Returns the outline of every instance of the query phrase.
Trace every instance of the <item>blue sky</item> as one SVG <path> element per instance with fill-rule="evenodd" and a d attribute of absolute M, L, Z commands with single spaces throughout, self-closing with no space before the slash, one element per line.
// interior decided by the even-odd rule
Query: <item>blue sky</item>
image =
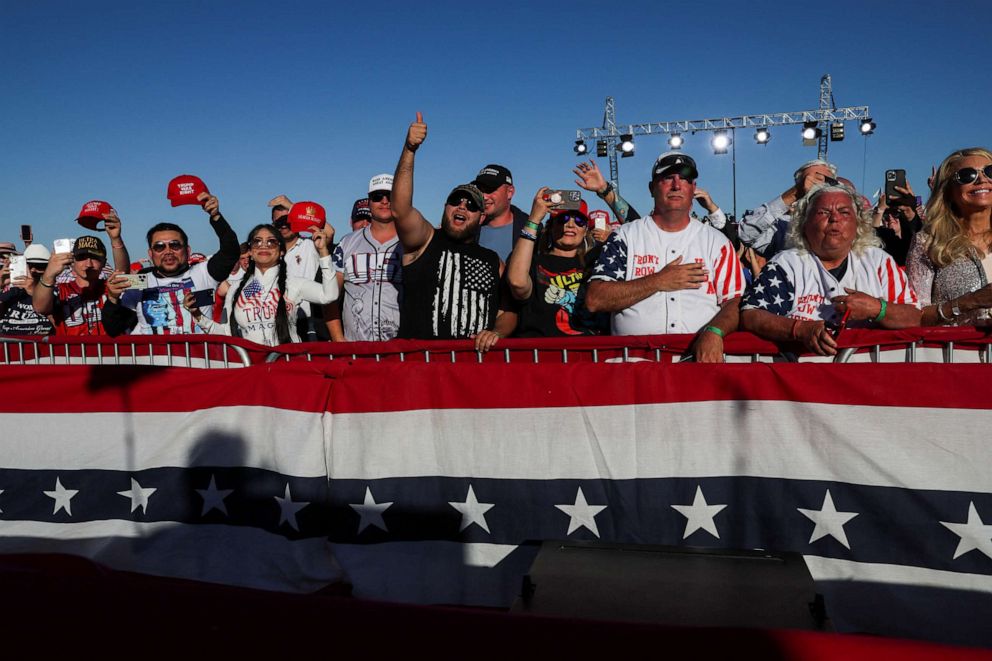
<path fill-rule="evenodd" d="M 393 171 L 408 123 L 422 110 L 431 132 L 418 157 L 415 203 L 431 220 L 437 220 L 445 193 L 492 161 L 511 167 L 518 187 L 514 202 L 526 211 L 538 186 L 572 187 L 574 130 L 601 124 L 605 96 L 615 97 L 618 124 L 815 109 L 821 75 L 831 73 L 837 106 L 868 105 L 879 129 L 866 142 L 849 123 L 845 142 L 830 145 L 829 159 L 869 194 L 881 185 L 884 169 L 904 167 L 917 193 L 924 194 L 928 170 L 954 148 L 992 144 L 992 88 L 985 79 L 992 5 L 988 0 L 825 4 L 710 2 L 695 7 L 660 2 L 566 3 L 504 2 L 490 10 L 464 3 L 190 2 L 20 2 L 1 0 L 0 25 L 4 99 L 0 107 L 0 195 L 7 202 L 0 218 L 0 240 L 16 240 L 19 224 L 31 223 L 38 242 L 84 233 L 72 220 L 85 200 L 105 199 L 118 208 L 133 257 L 144 254 L 143 232 L 160 219 L 182 224 L 196 249 L 212 252 L 217 244 L 197 207 L 170 207 L 164 191 L 169 178 L 182 173 L 199 174 L 221 201 L 221 208 L 242 238 L 254 224 L 269 220 L 265 202 L 278 193 L 322 203 L 341 234 L 353 201 L 364 194 L 371 175 Z M 816 156 L 815 148 L 803 148 L 795 127 L 777 129 L 767 147 L 755 145 L 749 131 L 737 134 L 737 203 L 739 214 L 786 189 L 795 166 Z M 731 156 L 714 156 L 704 135 L 689 136 L 685 151 L 698 159 L 702 185 L 728 212 L 731 208 Z M 646 184 L 652 160 L 667 147 L 662 137 L 640 138 L 635 157 L 621 160 L 622 191 L 642 212 L 651 209 Z"/>

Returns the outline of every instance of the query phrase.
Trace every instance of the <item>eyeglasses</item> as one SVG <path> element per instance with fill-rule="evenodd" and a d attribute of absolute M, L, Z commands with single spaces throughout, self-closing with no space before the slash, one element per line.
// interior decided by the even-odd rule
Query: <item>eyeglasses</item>
<path fill-rule="evenodd" d="M 453 194 L 447 198 L 446 203 L 448 205 L 456 207 L 460 206 L 464 202 L 466 209 L 470 212 L 480 212 L 480 207 L 474 199 L 461 195 Z"/>
<path fill-rule="evenodd" d="M 582 216 L 576 214 L 565 213 L 552 216 L 552 220 L 563 225 L 571 220 L 578 228 L 585 228 L 588 224 L 588 220 Z"/>
<path fill-rule="evenodd" d="M 272 237 L 266 238 L 256 237 L 251 240 L 250 244 L 252 248 L 275 248 L 279 246 L 279 241 Z"/>
<path fill-rule="evenodd" d="M 992 163 L 980 170 L 973 167 L 967 167 L 957 170 L 951 177 L 957 184 L 962 185 L 970 184 L 977 181 L 979 173 L 983 173 L 986 179 L 992 181 Z"/>
<path fill-rule="evenodd" d="M 369 200 L 376 203 L 380 202 L 384 199 L 389 199 L 391 194 L 390 191 L 382 190 L 370 192 L 369 195 Z"/>
<path fill-rule="evenodd" d="M 167 248 L 173 251 L 181 251 L 185 246 L 180 240 L 171 240 L 167 242 L 163 241 L 156 241 L 151 247 L 155 253 L 163 253 Z"/>

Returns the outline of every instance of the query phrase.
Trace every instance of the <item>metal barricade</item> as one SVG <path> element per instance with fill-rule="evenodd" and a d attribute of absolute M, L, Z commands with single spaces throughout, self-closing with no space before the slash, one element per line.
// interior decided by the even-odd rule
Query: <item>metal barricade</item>
<path fill-rule="evenodd" d="M 213 336 L 201 339 L 177 338 L 173 340 L 160 337 L 150 339 L 128 336 L 123 338 L 88 338 L 84 341 L 49 337 L 0 337 L 0 344 L 4 364 L 31 365 L 148 365 L 211 369 L 246 367 L 252 365 L 251 357 L 245 348 Z"/>

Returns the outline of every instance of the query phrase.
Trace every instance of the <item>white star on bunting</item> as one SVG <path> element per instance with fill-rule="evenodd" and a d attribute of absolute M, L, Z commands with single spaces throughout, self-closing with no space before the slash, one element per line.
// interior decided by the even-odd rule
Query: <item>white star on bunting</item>
<path fill-rule="evenodd" d="M 593 533 L 596 537 L 600 537 L 595 519 L 597 514 L 606 509 L 607 505 L 589 505 L 580 486 L 578 488 L 574 504 L 556 504 L 555 507 L 567 514 L 570 518 L 569 526 L 566 535 L 569 535 L 581 527 L 585 527 Z"/>
<path fill-rule="evenodd" d="M 727 504 L 709 505 L 699 485 L 698 484 L 692 505 L 672 505 L 671 507 L 687 518 L 683 539 L 687 538 L 696 531 L 702 529 L 719 540 L 719 534 L 714 519 L 715 515 L 726 508 Z"/>
<path fill-rule="evenodd" d="M 828 488 L 820 511 L 800 508 L 796 509 L 816 524 L 809 542 L 810 544 L 828 535 L 834 538 L 843 545 L 850 550 L 850 546 L 843 525 L 860 514 L 853 512 L 838 512 L 835 506 Z"/>
<path fill-rule="evenodd" d="M 60 479 L 61 478 L 57 477 L 55 488 L 53 491 L 44 491 L 43 493 L 47 496 L 54 499 L 53 515 L 57 513 L 60 509 L 64 509 L 71 517 L 71 499 L 80 491 L 76 490 L 65 489 L 61 484 Z"/>
<path fill-rule="evenodd" d="M 289 485 L 286 482 L 284 497 L 274 496 L 278 503 L 280 508 L 280 517 L 279 524 L 288 523 L 294 530 L 299 531 L 298 524 L 296 518 L 296 513 L 308 505 L 310 502 L 293 502 Z"/>
<path fill-rule="evenodd" d="M 370 525 L 377 527 L 384 531 L 388 531 L 383 518 L 383 512 L 394 503 L 390 502 L 376 503 L 372 495 L 369 487 L 367 485 L 363 503 L 357 504 L 349 504 L 360 516 L 358 531 L 359 534 Z"/>
<path fill-rule="evenodd" d="M 131 489 L 117 492 L 118 494 L 131 500 L 131 507 L 130 512 L 134 513 L 137 508 L 141 507 L 143 514 L 147 514 L 147 507 L 150 496 L 158 489 L 154 488 L 142 488 L 140 484 L 133 478 L 131 478 Z"/>
<path fill-rule="evenodd" d="M 201 516 L 205 516 L 209 512 L 214 509 L 218 510 L 226 516 L 228 512 L 224 501 L 226 497 L 233 493 L 234 489 L 217 489 L 214 475 L 211 475 L 209 484 L 207 489 L 196 489 L 196 492 L 200 495 L 203 500 L 203 504 Z"/>
<path fill-rule="evenodd" d="M 448 504 L 460 512 L 462 516 L 459 532 L 464 530 L 473 523 L 479 524 L 487 533 L 491 532 L 485 518 L 485 513 L 495 505 L 493 504 L 479 503 L 474 492 L 472 485 L 470 484 L 465 502 L 449 502 Z"/>
<path fill-rule="evenodd" d="M 945 527 L 961 538 L 953 556 L 953 560 L 964 554 L 976 549 L 992 559 L 992 525 L 985 524 L 980 517 L 972 500 L 969 504 L 967 523 L 961 523 L 939 522 Z"/>

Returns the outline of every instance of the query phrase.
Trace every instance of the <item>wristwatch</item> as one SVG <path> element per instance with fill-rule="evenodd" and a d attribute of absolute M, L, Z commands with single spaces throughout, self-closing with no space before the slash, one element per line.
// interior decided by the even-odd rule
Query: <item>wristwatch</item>
<path fill-rule="evenodd" d="M 958 305 L 957 304 L 952 302 L 951 310 L 952 314 L 953 317 L 957 317 L 961 315 L 962 313 Z"/>
<path fill-rule="evenodd" d="M 601 191 L 596 193 L 598 197 L 602 198 L 608 195 L 614 189 L 612 183 L 607 181 L 605 189 Z"/>

